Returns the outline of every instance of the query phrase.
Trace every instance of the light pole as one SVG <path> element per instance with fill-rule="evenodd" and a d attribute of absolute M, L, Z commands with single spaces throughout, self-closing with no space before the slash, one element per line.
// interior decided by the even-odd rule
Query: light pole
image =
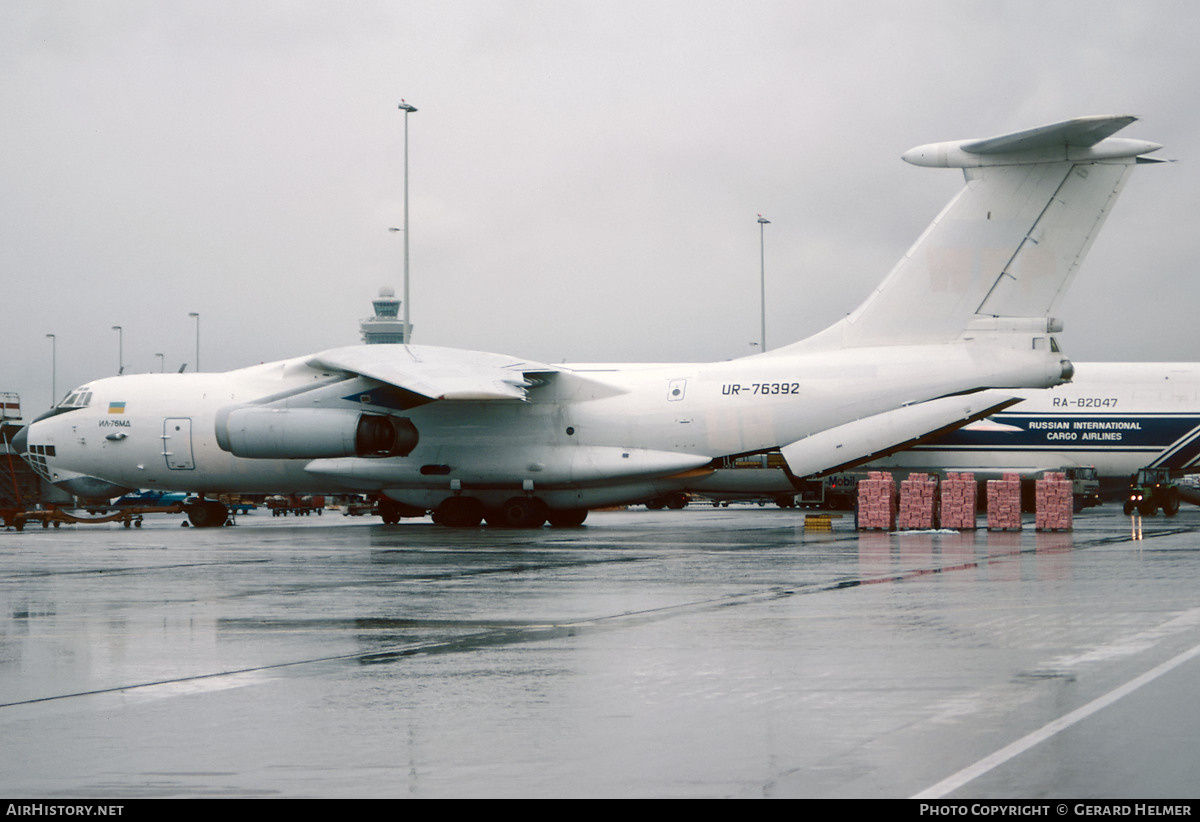
<path fill-rule="evenodd" d="M 771 223 L 759 213 L 757 221 L 760 226 L 760 306 L 761 334 L 760 341 L 761 351 L 766 352 L 765 291 L 765 225 Z"/>
<path fill-rule="evenodd" d="M 160 373 L 165 373 L 165 357 L 163 353 L 157 353 L 154 355 L 160 359 Z"/>
<path fill-rule="evenodd" d="M 118 332 L 119 364 L 118 375 L 122 375 L 124 367 L 123 362 L 123 327 L 115 324 L 111 329 Z"/>
<path fill-rule="evenodd" d="M 51 409 L 55 406 L 57 397 L 56 384 L 56 335 L 50 333 L 45 335 L 52 340 L 52 396 Z"/>
<path fill-rule="evenodd" d="M 404 266 L 403 277 L 403 310 L 404 342 L 408 345 L 411 341 L 411 327 L 409 311 L 409 245 L 410 241 L 409 226 L 409 185 L 408 162 L 408 115 L 418 110 L 403 99 L 397 108 L 405 112 L 404 123 L 404 224 L 403 228 L 404 240 L 403 262 Z"/>
<path fill-rule="evenodd" d="M 196 324 L 195 335 L 196 339 L 195 346 L 195 371 L 200 372 L 200 314 L 196 312 L 189 312 L 189 317 L 195 318 Z"/>

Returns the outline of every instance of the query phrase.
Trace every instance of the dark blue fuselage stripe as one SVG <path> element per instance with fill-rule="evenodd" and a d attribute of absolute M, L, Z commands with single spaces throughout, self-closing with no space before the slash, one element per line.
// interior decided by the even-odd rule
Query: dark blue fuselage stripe
<path fill-rule="evenodd" d="M 913 450 L 952 452 L 992 452 L 1043 451 L 1129 453 L 1159 454 L 1158 459 L 1149 464 L 1180 468 L 1200 461 L 1200 414 L 1153 412 L 1135 414 L 1020 413 L 1006 412 L 989 418 L 989 422 L 1005 426 L 1010 430 L 960 429 L 917 447 Z"/>

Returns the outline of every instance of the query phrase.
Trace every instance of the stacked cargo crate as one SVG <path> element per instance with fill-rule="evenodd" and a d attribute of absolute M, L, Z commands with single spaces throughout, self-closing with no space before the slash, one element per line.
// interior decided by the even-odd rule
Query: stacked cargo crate
<path fill-rule="evenodd" d="M 937 492 L 937 478 L 928 474 L 914 472 L 901 482 L 899 508 L 896 527 L 902 530 L 931 530 L 935 525 Z"/>
<path fill-rule="evenodd" d="M 941 485 L 940 524 L 943 528 L 964 530 L 976 528 L 977 497 L 978 493 L 974 473 L 948 473 Z"/>
<path fill-rule="evenodd" d="M 879 529 L 892 530 L 895 523 L 897 511 L 895 482 L 889 472 L 869 471 L 867 479 L 859 481 L 857 485 L 858 499 L 857 521 L 859 529 Z"/>
<path fill-rule="evenodd" d="M 1004 474 L 1002 479 L 987 481 L 987 518 L 989 530 L 1018 530 L 1022 529 L 1021 516 L 1021 487 L 1019 474 Z"/>
<path fill-rule="evenodd" d="M 1036 504 L 1035 525 L 1037 530 L 1070 530 L 1073 526 L 1073 490 L 1072 483 L 1062 472 L 1047 472 L 1042 479 L 1037 480 L 1035 484 Z"/>

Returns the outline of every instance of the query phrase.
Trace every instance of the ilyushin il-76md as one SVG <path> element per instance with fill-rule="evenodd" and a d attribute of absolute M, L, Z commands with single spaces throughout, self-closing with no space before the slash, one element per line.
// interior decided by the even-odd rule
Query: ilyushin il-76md
<path fill-rule="evenodd" d="M 428 514 L 446 526 L 574 526 L 583 522 L 589 509 L 656 499 L 687 488 L 728 457 L 777 452 L 796 481 L 869 461 L 1003 410 L 1020 399 L 1017 389 L 1046 388 L 1071 380 L 1073 367 L 1056 342 L 1058 306 L 1133 167 L 1160 145 L 1112 136 L 1137 118 L 1096 115 L 994 137 L 929 144 L 905 152 L 902 159 L 919 166 L 962 169 L 967 183 L 859 308 L 812 337 L 770 351 L 722 362 L 619 365 L 544 364 L 506 355 L 408 344 L 350 346 L 223 373 L 144 374 L 98 379 L 76 389 L 23 432 L 16 446 L 45 478 L 80 498 L 108 498 L 128 489 L 182 490 L 198 496 L 188 515 L 197 527 L 225 523 L 226 508 L 213 497 L 223 493 L 361 493 L 377 495 L 384 521 Z"/>

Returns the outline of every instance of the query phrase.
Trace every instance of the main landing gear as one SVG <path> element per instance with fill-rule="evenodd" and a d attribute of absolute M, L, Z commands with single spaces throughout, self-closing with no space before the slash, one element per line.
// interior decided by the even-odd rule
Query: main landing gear
<path fill-rule="evenodd" d="M 484 517 L 484 509 L 482 504 L 478 499 L 467 497 L 450 497 L 442 502 L 432 513 L 434 523 L 451 527 L 463 527 L 467 528 L 479 526 Z"/>
<path fill-rule="evenodd" d="M 403 517 L 420 517 L 425 515 L 425 510 L 397 502 L 385 496 L 379 496 L 378 501 L 378 511 L 385 524 L 393 525 L 398 523 Z"/>
<path fill-rule="evenodd" d="M 577 527 L 585 521 L 588 512 L 586 508 L 550 509 L 543 500 L 533 497 L 514 497 L 503 502 L 500 506 L 494 508 L 486 507 L 478 498 L 458 496 L 447 498 L 433 511 L 432 518 L 435 523 L 452 527 L 476 527 L 485 520 L 489 526 L 511 528 L 538 528 L 547 522 L 554 527 Z"/>

